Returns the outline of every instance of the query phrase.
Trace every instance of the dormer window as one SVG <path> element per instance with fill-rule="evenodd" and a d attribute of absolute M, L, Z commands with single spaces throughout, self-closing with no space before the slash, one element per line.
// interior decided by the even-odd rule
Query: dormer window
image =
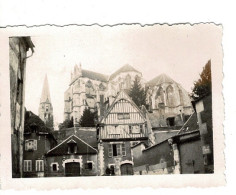
<path fill-rule="evenodd" d="M 68 154 L 72 154 L 77 153 L 77 144 L 72 138 L 71 140 L 67 142 L 68 150 Z"/>

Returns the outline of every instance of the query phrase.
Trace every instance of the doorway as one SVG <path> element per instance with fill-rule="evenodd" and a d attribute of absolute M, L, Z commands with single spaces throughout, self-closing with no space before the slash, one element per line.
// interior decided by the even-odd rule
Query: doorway
<path fill-rule="evenodd" d="M 126 163 L 127 164 L 122 164 L 120 168 L 121 170 L 121 175 L 133 175 L 133 168 L 132 164 Z"/>
<path fill-rule="evenodd" d="M 65 166 L 65 176 L 69 177 L 80 176 L 80 163 L 76 162 L 68 162 L 70 163 L 66 163 Z"/>

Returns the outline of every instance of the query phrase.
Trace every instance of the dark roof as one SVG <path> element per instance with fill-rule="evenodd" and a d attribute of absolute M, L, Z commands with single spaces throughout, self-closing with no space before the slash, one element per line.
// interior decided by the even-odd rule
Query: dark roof
<path fill-rule="evenodd" d="M 110 75 L 109 80 L 113 79 L 115 77 L 119 74 L 123 72 L 128 72 L 132 71 L 140 73 L 142 73 L 132 67 L 131 65 L 127 64 L 123 66 L 122 67 L 112 74 Z"/>
<path fill-rule="evenodd" d="M 97 148 L 97 138 L 96 129 L 94 128 L 76 127 L 76 133 L 74 127 L 70 128 L 69 128 L 57 131 L 54 131 L 53 134 L 58 142 L 59 143 L 60 143 L 70 136 L 74 134 L 81 139 L 90 145 L 95 148 Z"/>
<path fill-rule="evenodd" d="M 31 133 L 34 127 L 37 133 L 40 133 L 38 132 L 43 133 L 50 133 L 50 129 L 46 127 L 45 123 L 39 118 L 40 117 L 34 114 L 34 113 L 30 111 L 26 111 L 25 114 L 24 132 L 25 133 Z"/>
<path fill-rule="evenodd" d="M 155 85 L 159 85 L 163 83 L 176 83 L 174 80 L 167 75 L 163 73 L 163 74 L 160 75 L 154 78 L 148 82 L 147 81 L 147 85 L 153 86 Z"/>
<path fill-rule="evenodd" d="M 189 118 L 186 122 L 182 127 L 179 133 L 177 134 L 185 134 L 183 133 L 194 131 L 199 129 L 198 127 L 197 118 L 197 114 L 195 111 Z"/>
<path fill-rule="evenodd" d="M 85 77 L 89 78 L 93 80 L 97 80 L 105 82 L 107 81 L 109 76 L 99 73 L 87 70 L 82 70 L 82 76 Z"/>
<path fill-rule="evenodd" d="M 71 135 L 62 142 L 50 150 L 48 151 L 46 155 L 49 156 L 60 155 L 64 155 L 68 154 L 68 144 L 72 143 L 76 143 L 77 145 L 77 152 L 74 154 L 81 154 L 79 155 L 90 154 L 97 154 L 97 150 L 83 140 L 78 137 L 75 135 Z"/>

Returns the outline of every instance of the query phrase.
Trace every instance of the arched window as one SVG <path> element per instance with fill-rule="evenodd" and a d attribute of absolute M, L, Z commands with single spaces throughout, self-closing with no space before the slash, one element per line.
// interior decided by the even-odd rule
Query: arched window
<path fill-rule="evenodd" d="M 159 108 L 163 106 L 164 104 L 164 91 L 162 87 L 159 87 L 159 88 L 156 93 L 155 98 L 155 108 Z"/>
<path fill-rule="evenodd" d="M 125 79 L 126 85 L 127 90 L 128 89 L 131 88 L 131 76 L 128 74 Z"/>
<path fill-rule="evenodd" d="M 174 106 L 174 90 L 172 86 L 170 85 L 169 85 L 166 90 L 167 94 L 167 102 L 168 106 Z"/>
<path fill-rule="evenodd" d="M 86 94 L 95 95 L 95 91 L 92 83 L 90 80 L 88 80 L 85 86 L 86 90 L 85 88 Z"/>

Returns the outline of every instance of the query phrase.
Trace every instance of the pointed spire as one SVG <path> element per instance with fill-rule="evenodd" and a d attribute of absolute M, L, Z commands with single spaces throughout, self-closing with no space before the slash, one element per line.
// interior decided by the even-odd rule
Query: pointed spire
<path fill-rule="evenodd" d="M 47 75 L 47 73 L 44 80 L 44 82 L 41 96 L 40 103 L 44 102 L 48 102 L 51 103 L 50 95 L 48 82 Z"/>

